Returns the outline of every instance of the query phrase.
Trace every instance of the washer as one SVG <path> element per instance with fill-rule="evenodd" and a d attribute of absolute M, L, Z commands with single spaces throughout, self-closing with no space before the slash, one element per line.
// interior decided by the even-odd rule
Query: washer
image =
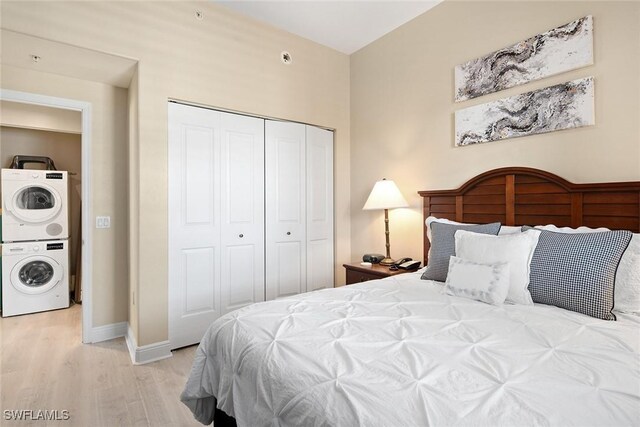
<path fill-rule="evenodd" d="M 2 244 L 2 316 L 4 317 L 69 307 L 68 250 L 68 240 L 60 241 L 6 243 Z"/>
<path fill-rule="evenodd" d="M 68 225 L 68 192 L 67 171 L 61 171 L 14 169 L 2 169 L 1 173 L 2 183 L 2 237 L 4 242 L 30 241 L 41 240 L 64 239 L 69 238 Z"/>

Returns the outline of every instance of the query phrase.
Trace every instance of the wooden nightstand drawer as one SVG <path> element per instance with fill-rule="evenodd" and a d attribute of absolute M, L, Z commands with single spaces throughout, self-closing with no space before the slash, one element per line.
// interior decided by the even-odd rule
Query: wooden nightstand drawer
<path fill-rule="evenodd" d="M 382 276 L 372 274 L 348 269 L 346 271 L 346 285 L 363 282 L 370 280 L 373 280 L 382 278 Z"/>
<path fill-rule="evenodd" d="M 388 267 L 377 264 L 370 267 L 361 266 L 360 263 L 354 263 L 350 264 L 343 264 L 346 270 L 346 283 L 347 285 L 364 282 L 371 280 L 381 279 L 387 277 L 408 272 L 405 270 L 401 270 L 391 271 Z"/>

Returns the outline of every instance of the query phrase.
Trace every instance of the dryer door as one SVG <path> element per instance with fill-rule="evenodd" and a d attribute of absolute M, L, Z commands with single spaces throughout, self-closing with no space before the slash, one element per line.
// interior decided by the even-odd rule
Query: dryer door
<path fill-rule="evenodd" d="M 32 295 L 45 293 L 57 285 L 61 280 L 63 273 L 62 267 L 58 262 L 51 258 L 46 256 L 30 256 L 19 261 L 13 268 L 11 272 L 11 283 L 15 289 L 23 293 Z"/>
<path fill-rule="evenodd" d="M 41 223 L 52 219 L 59 213 L 62 207 L 62 201 L 58 192 L 52 187 L 43 183 L 31 183 L 18 188 L 13 194 L 11 201 L 6 208 L 15 216 L 26 223 Z"/>

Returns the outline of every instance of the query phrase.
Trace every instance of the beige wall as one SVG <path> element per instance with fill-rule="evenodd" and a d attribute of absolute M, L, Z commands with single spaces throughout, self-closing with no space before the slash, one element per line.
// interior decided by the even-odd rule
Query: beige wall
<path fill-rule="evenodd" d="M 92 251 L 93 267 L 92 281 L 93 285 L 93 327 L 127 320 L 128 269 L 127 264 L 127 127 L 127 90 L 103 84 L 74 79 L 62 76 L 17 68 L 3 65 L 0 82 L 1 88 L 90 102 L 92 106 L 91 153 L 92 158 L 91 179 L 94 191 L 90 202 L 93 215 L 107 215 L 112 217 L 110 229 L 94 230 Z"/>
<path fill-rule="evenodd" d="M 0 126 L 0 161 L 3 168 L 10 167 L 14 155 L 46 156 L 53 159 L 57 170 L 68 171 L 69 193 L 68 192 L 70 238 L 69 251 L 70 275 L 76 275 L 76 253 L 80 227 L 81 195 L 81 134 L 67 133 Z M 61 123 L 64 127 L 81 128 L 81 113 L 73 111 L 46 108 L 46 112 L 55 112 L 53 116 L 62 118 Z M 28 120 L 31 114 L 21 115 L 16 114 L 12 123 L 23 123 L 28 126 L 34 123 Z M 58 114 L 61 111 L 74 113 L 75 120 L 66 120 L 65 114 Z M 46 165 L 32 164 L 27 164 L 26 167 L 36 169 L 44 169 Z M 47 125 L 54 128 L 58 125 L 54 119 Z M 40 116 L 43 120 L 51 120 L 44 114 Z M 70 285 L 73 290 L 74 282 L 70 281 Z M 21 111 L 20 107 L 13 112 Z M 31 107 L 26 103 L 21 105 Z M 34 110 L 28 109 L 27 113 Z M 3 108 L 3 114 L 7 110 Z"/>
<path fill-rule="evenodd" d="M 36 105 L 7 101 L 0 101 L 0 125 L 7 126 L 54 131 L 58 132 L 73 133 L 80 134 L 82 130 L 81 127 L 81 113 L 78 111 L 59 109 Z"/>
<path fill-rule="evenodd" d="M 640 2 L 468 2 L 446 1 L 428 12 L 354 54 L 351 58 L 351 139 L 352 255 L 354 259 L 366 252 L 384 252 L 383 220 L 380 211 L 360 211 L 375 181 L 384 177 L 395 180 L 412 207 L 390 211 L 392 256 L 409 256 L 422 259 L 422 213 L 418 190 L 455 188 L 477 174 L 497 167 L 526 166 L 547 170 L 575 182 L 640 180 Z M 594 35 L 595 65 L 468 101 L 453 104 L 453 70 L 456 65 L 589 14 L 594 16 Z M 595 76 L 596 126 L 582 128 L 458 148 L 453 146 L 455 110 L 586 76 Z"/>
<path fill-rule="evenodd" d="M 137 231 L 131 226 L 139 241 L 138 302 L 138 344 L 142 345 L 167 340 L 167 99 L 173 98 L 219 107 L 335 128 L 335 183 L 348 183 L 349 177 L 349 57 L 330 49 L 237 15 L 209 2 L 52 2 L 2 1 L 1 6 L 2 28 L 138 59 L 139 159 L 130 172 L 132 180 L 138 180 L 139 224 Z M 336 272 L 340 281 L 345 281 L 340 264 L 350 259 L 350 198 L 348 185 L 337 185 L 335 195 L 336 219 Z M 280 62 L 279 55 L 285 49 L 293 55 L 293 64 L 287 67 Z M 204 12 L 205 19 L 199 22 L 194 16 L 196 8 Z M 128 311 L 123 296 L 122 310 Z"/>
<path fill-rule="evenodd" d="M 77 134 L 0 126 L 0 167 L 9 168 L 15 155 L 43 156 L 50 157 L 54 162 L 57 169 L 70 172 L 79 180 L 81 171 L 81 135 Z M 26 164 L 26 168 L 39 169 L 44 169 L 46 165 Z"/>
<path fill-rule="evenodd" d="M 109 169 L 104 178 L 93 178 L 103 191 L 94 202 L 96 215 L 122 211 L 120 225 L 130 221 L 130 238 L 115 239 L 118 231 L 95 230 L 94 255 L 108 255 L 94 273 L 95 326 L 125 320 L 128 312 L 139 346 L 167 339 L 167 99 L 171 98 L 336 128 L 336 271 L 339 282 L 345 281 L 341 264 L 368 251 L 384 251 L 382 213 L 360 211 L 374 182 L 383 177 L 396 180 L 412 207 L 391 212 L 392 255 L 421 256 L 421 211 L 417 190 L 455 187 L 478 173 L 495 167 L 520 165 L 545 169 L 577 182 L 640 179 L 640 57 L 640 4 L 629 2 L 533 2 L 453 2 L 449 0 L 356 53 L 350 57 L 243 17 L 206 2 L 19 2 L 3 1 L 0 7 L 2 28 L 138 59 L 136 98 L 127 100 L 127 92 L 103 86 L 97 93 L 82 91 L 89 83 L 35 73 L 3 66 L 1 87 L 121 105 L 123 109 L 99 116 L 94 123 L 103 132 L 122 132 L 121 139 L 113 135 L 104 141 L 126 141 L 127 104 L 137 106 L 137 119 L 130 149 L 103 144 L 93 155 L 96 170 Z M 456 105 L 453 101 L 453 67 L 460 63 L 587 14 L 595 15 L 595 65 Z M 461 148 L 453 148 L 453 113 L 456 109 L 589 75 L 596 77 L 596 126 Z M 130 175 L 130 198 L 116 203 L 115 188 L 127 188 L 126 177 Z M 131 249 L 131 275 L 115 253 L 124 253 Z M 291 51 L 294 63 L 285 67 L 279 60 L 281 50 Z M 194 19 L 195 8 L 205 11 L 204 21 Z M 111 176 L 116 164 L 125 168 L 118 177 Z M 137 306 L 126 302 L 135 291 Z M 129 217 L 126 212 L 127 201 L 133 202 Z M 114 271 L 123 272 L 123 278 L 113 278 Z"/>

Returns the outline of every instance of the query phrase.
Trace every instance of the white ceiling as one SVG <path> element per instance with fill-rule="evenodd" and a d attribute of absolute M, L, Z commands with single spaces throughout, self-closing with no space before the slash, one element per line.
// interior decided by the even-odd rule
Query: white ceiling
<path fill-rule="evenodd" d="M 238 12 L 344 53 L 351 54 L 398 27 L 430 9 L 443 0 L 395 1 L 312 1 L 300 0 L 276 1 L 212 0 Z"/>

